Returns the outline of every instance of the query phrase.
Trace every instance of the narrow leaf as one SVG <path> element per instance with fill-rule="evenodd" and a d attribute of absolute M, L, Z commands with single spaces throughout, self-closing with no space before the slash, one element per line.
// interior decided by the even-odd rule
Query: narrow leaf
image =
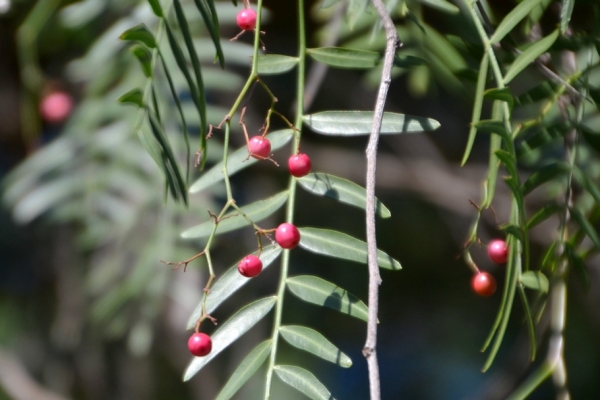
<path fill-rule="evenodd" d="M 312 252 L 324 255 L 358 262 L 367 264 L 367 244 L 360 240 L 345 234 L 337 231 L 315 228 L 300 228 L 299 230 L 301 235 L 300 246 Z M 378 250 L 377 256 L 379 268 L 397 270 L 401 269 L 401 264 L 382 251 Z"/>
<path fill-rule="evenodd" d="M 449 14 L 456 14 L 460 12 L 459 8 L 455 5 L 445 0 L 418 0 L 420 3 L 430 7 Z"/>
<path fill-rule="evenodd" d="M 555 204 L 550 204 L 552 205 L 547 205 L 543 207 L 539 210 L 531 217 L 527 223 L 527 229 L 530 229 L 549 218 L 557 213 L 563 209 L 563 207 Z"/>
<path fill-rule="evenodd" d="M 314 400 L 335 400 L 325 386 L 310 372 L 302 368 L 296 366 L 282 365 L 275 365 L 274 370 L 279 378 L 284 382 Z"/>
<path fill-rule="evenodd" d="M 121 34 L 120 39 L 127 41 L 139 41 L 146 45 L 147 47 L 152 48 L 156 48 L 156 43 L 155 39 L 153 35 L 144 24 L 139 24 L 127 30 Z"/>
<path fill-rule="evenodd" d="M 355 24 L 365 11 L 368 4 L 368 0 L 349 0 L 349 4 L 346 13 L 348 21 L 348 25 L 351 30 L 354 29 Z"/>
<path fill-rule="evenodd" d="M 229 154 L 227 167 L 229 176 L 231 176 L 238 171 L 251 165 L 259 160 L 249 157 L 248 148 L 245 146 Z M 192 184 L 189 191 L 191 193 L 196 193 L 206 188 L 215 183 L 223 180 L 222 162 L 220 162 L 204 173 L 197 181 Z M 279 149 L 289 142 L 293 135 L 293 132 L 290 128 L 269 133 L 266 137 L 271 141 L 271 147 L 273 151 Z"/>
<path fill-rule="evenodd" d="M 272 308 L 277 301 L 277 297 L 273 296 L 258 300 L 244 307 L 228 320 L 211 336 L 212 340 L 212 350 L 207 356 L 201 357 L 194 357 L 185 372 L 183 380 L 187 381 L 211 361 L 217 355 L 245 333 L 263 318 Z"/>
<path fill-rule="evenodd" d="M 294 347 L 304 350 L 333 363 L 345 368 L 352 366 L 352 361 L 347 355 L 343 353 L 320 333 L 310 328 L 299 326 L 290 325 L 280 327 L 279 331 L 283 338 Z"/>
<path fill-rule="evenodd" d="M 565 252 L 568 258 L 570 263 L 578 273 L 586 289 L 589 290 L 590 286 L 590 280 L 588 270 L 586 265 L 582 256 L 578 254 L 573 245 L 567 242 L 565 245 Z"/>
<path fill-rule="evenodd" d="M 488 133 L 493 133 L 497 134 L 505 140 L 509 140 L 508 137 L 508 133 L 505 126 L 503 122 L 498 120 L 481 120 L 474 125 L 480 131 Z"/>
<path fill-rule="evenodd" d="M 311 56 L 315 60 L 334 67 L 347 68 L 366 69 L 375 67 L 379 62 L 382 56 L 377 52 L 344 48 L 336 47 L 323 47 L 321 48 L 317 48 L 307 49 L 307 54 Z"/>
<path fill-rule="evenodd" d="M 118 100 L 120 103 L 129 104 L 133 104 L 141 108 L 142 108 L 146 105 L 144 105 L 143 95 L 142 91 L 140 89 L 136 88 L 131 90 L 124 94 L 120 96 Z"/>
<path fill-rule="evenodd" d="M 272 348 L 272 340 L 270 339 L 263 342 L 253 349 L 240 364 L 233 373 L 215 400 L 230 400 L 251 376 L 258 370 L 270 353 Z"/>
<path fill-rule="evenodd" d="M 536 188 L 545 183 L 558 178 L 569 173 L 571 169 L 568 163 L 562 162 L 555 162 L 557 163 L 550 164 L 543 167 L 534 173 L 523 183 L 522 190 L 524 196 L 528 194 Z"/>
<path fill-rule="evenodd" d="M 495 88 L 489 89 L 484 92 L 484 96 L 486 99 L 503 101 L 507 103 L 511 112 L 512 112 L 514 105 L 514 98 L 511 91 L 507 86 L 503 88 Z"/>
<path fill-rule="evenodd" d="M 135 45 L 130 48 L 130 52 L 138 59 L 142 68 L 143 72 L 146 77 L 152 77 L 152 54 L 149 49 L 145 46 L 139 45 Z"/>
<path fill-rule="evenodd" d="M 504 84 L 507 84 L 537 58 L 548 50 L 554 43 L 560 34 L 559 30 L 555 30 L 553 33 L 536 42 L 516 58 L 504 77 Z"/>
<path fill-rule="evenodd" d="M 269 198 L 252 203 L 240 208 L 248 218 L 254 222 L 260 221 L 276 212 L 287 200 L 289 192 L 283 191 Z M 225 215 L 218 225 L 217 233 L 221 234 L 250 225 L 250 222 L 237 211 L 233 211 Z M 212 233 L 215 223 L 211 220 L 182 232 L 181 237 L 187 239 L 192 238 L 207 237 Z"/>
<path fill-rule="evenodd" d="M 154 13 L 157 17 L 162 18 L 163 16 L 163 12 L 162 8 L 160 4 L 160 0 L 148 0 L 149 3 Z"/>
<path fill-rule="evenodd" d="M 330 197 L 343 203 L 349 204 L 358 207 L 362 209 L 366 209 L 366 190 L 362 187 L 348 180 L 324 173 L 311 173 L 297 180 L 300 186 L 313 194 Z M 391 214 L 388 208 L 376 198 L 376 214 L 382 218 L 389 218 Z"/>
<path fill-rule="evenodd" d="M 304 116 L 303 121 L 314 131 L 325 135 L 340 136 L 346 136 L 367 135 L 371 133 L 374 115 L 373 111 L 326 111 L 318 113 Z M 381 128 L 381 134 L 389 134 L 406 133 L 436 130 L 440 126 L 439 122 L 433 119 L 389 112 L 385 112 L 384 115 Z"/>
<path fill-rule="evenodd" d="M 527 297 L 524 288 L 525 284 L 521 281 L 521 284 L 518 285 L 518 289 L 521 300 L 525 313 L 525 317 L 527 328 L 530 344 L 530 360 L 534 361 L 536 356 L 537 348 L 535 329 L 535 325 Z M 535 271 L 529 271 L 524 274 L 527 274 Z"/>
<path fill-rule="evenodd" d="M 540 4 L 541 0 L 524 0 L 518 5 L 508 14 L 505 16 L 490 39 L 490 43 L 493 44 L 500 42 L 516 25 L 526 17 L 533 8 Z M 473 4 L 471 7 L 475 7 Z"/>
<path fill-rule="evenodd" d="M 288 289 L 295 295 L 304 301 L 321 306 L 324 306 L 365 321 L 368 321 L 368 311 L 367 307 L 360 299 L 343 289 L 333 284 L 318 277 L 312 276 L 299 276 L 286 279 Z"/>
<path fill-rule="evenodd" d="M 543 293 L 547 293 L 549 288 L 549 282 L 546 276 L 542 272 L 538 271 L 527 271 L 522 274 L 520 280 L 522 284 L 526 287 L 530 289 L 541 291 Z"/>
<path fill-rule="evenodd" d="M 600 238 L 597 233 L 593 226 L 587 219 L 580 210 L 575 208 L 571 208 L 570 211 L 572 217 L 576 220 L 580 227 L 590 239 L 596 248 L 600 251 Z"/>
<path fill-rule="evenodd" d="M 224 68 L 224 63 L 225 61 L 223 51 L 220 42 L 219 25 L 218 16 L 214 4 L 214 0 L 194 0 L 195 3 L 204 21 L 216 49 L 216 56 L 219 60 L 221 68 Z"/>
<path fill-rule="evenodd" d="M 488 74 L 489 60 L 487 53 L 485 53 L 481 62 L 476 86 L 475 97 L 468 139 L 463 158 L 461 162 L 461 166 L 466 163 L 471 152 L 475 139 L 477 131 L 477 127 L 476 126 L 481 117 L 484 93 Z"/>
<path fill-rule="evenodd" d="M 289 71 L 295 67 L 299 63 L 299 58 L 276 54 L 258 55 L 258 74 L 278 74 L 283 73 Z"/>
<path fill-rule="evenodd" d="M 427 60 L 419 57 L 408 55 L 395 55 L 394 60 L 394 66 L 402 68 L 410 68 L 423 65 L 428 65 L 429 63 Z"/>
<path fill-rule="evenodd" d="M 575 0 L 562 0 L 561 11 L 560 16 L 561 20 L 560 25 L 560 30 L 563 34 L 567 31 L 572 14 L 574 8 Z"/>

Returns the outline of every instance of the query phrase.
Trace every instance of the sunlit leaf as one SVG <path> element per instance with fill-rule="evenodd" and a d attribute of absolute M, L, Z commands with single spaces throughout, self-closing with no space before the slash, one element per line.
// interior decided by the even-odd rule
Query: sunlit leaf
<path fill-rule="evenodd" d="M 455 5 L 445 0 L 417 0 L 421 3 L 425 5 L 443 12 L 450 14 L 456 14 L 460 12 L 459 8 Z"/>
<path fill-rule="evenodd" d="M 257 66 L 259 74 L 278 74 L 286 72 L 291 70 L 298 64 L 299 58 L 276 54 L 267 54 L 258 56 L 258 61 Z"/>
<path fill-rule="evenodd" d="M 228 174 L 231 176 L 238 171 L 251 165 L 259 160 L 249 157 L 248 148 L 244 146 L 229 154 L 228 161 Z M 222 163 L 221 161 L 207 171 L 195 182 L 191 185 L 189 192 L 196 193 L 206 188 L 215 183 L 223 180 Z M 285 129 L 283 130 L 275 131 L 265 136 L 271 141 L 271 147 L 273 151 L 279 149 L 289 142 L 293 135 L 292 129 Z"/>
<path fill-rule="evenodd" d="M 253 374 L 258 370 L 270 353 L 272 348 L 272 340 L 270 339 L 263 342 L 253 349 L 239 365 L 233 373 L 215 400 L 228 400 L 233 397 L 236 393 Z"/>
<path fill-rule="evenodd" d="M 300 367 L 287 365 L 275 365 L 274 370 L 278 377 L 284 382 L 314 400 L 335 400 L 325 386 L 310 372 Z"/>
<path fill-rule="evenodd" d="M 542 273 L 538 271 L 527 271 L 522 274 L 520 279 L 522 284 L 526 287 L 530 289 L 541 291 L 543 293 L 547 293 L 549 288 L 549 282 L 546 276 Z"/>
<path fill-rule="evenodd" d="M 366 305 L 358 298 L 340 287 L 333 284 L 318 277 L 312 276 L 298 276 L 288 278 L 286 281 L 288 289 L 299 298 L 310 303 L 331 308 L 342 313 L 367 321 L 368 319 L 368 310 Z"/>
<path fill-rule="evenodd" d="M 539 169 L 530 176 L 523 184 L 522 189 L 523 195 L 527 195 L 536 188 L 545 183 L 559 178 L 569 173 L 571 169 L 570 165 L 564 162 L 556 162 L 545 166 Z"/>
<path fill-rule="evenodd" d="M 214 0 L 194 0 L 197 7 L 200 12 L 206 27 L 208 30 L 215 47 L 217 58 L 219 59 L 221 68 L 224 68 L 224 63 L 225 61 L 220 41 L 219 25 L 218 16 L 214 4 Z"/>
<path fill-rule="evenodd" d="M 310 328 L 293 325 L 279 327 L 279 332 L 284 339 L 293 346 L 306 351 L 326 360 L 345 368 L 352 366 L 352 361 L 347 355 L 343 353 L 320 333 Z"/>
<path fill-rule="evenodd" d="M 212 287 L 206 301 L 206 310 L 209 314 L 215 311 L 219 306 L 239 289 L 253 278 L 248 278 L 241 275 L 237 269 L 238 263 L 238 261 L 220 276 Z M 275 261 L 282 251 L 281 247 L 276 245 L 271 245 L 264 248 L 259 257 L 263 264 L 263 271 Z M 200 301 L 196 308 L 189 318 L 187 325 L 187 329 L 191 329 L 195 327 L 197 321 L 200 317 L 202 313 L 202 301 Z M 253 253 L 257 256 L 258 252 Z"/>
<path fill-rule="evenodd" d="M 301 235 L 300 246 L 312 252 L 333 257 L 354 261 L 367 264 L 367 243 L 340 232 L 331 230 L 305 227 L 299 229 Z M 401 269 L 400 263 L 382 251 L 378 250 L 377 256 L 379 268 L 397 270 Z"/>
<path fill-rule="evenodd" d="M 501 22 L 490 39 L 490 43 L 493 44 L 500 42 L 515 26 L 527 16 L 532 9 L 540 4 L 542 0 L 524 0 L 513 9 L 505 17 Z M 475 7 L 475 5 L 471 5 L 471 7 Z"/>
<path fill-rule="evenodd" d="M 155 39 L 153 35 L 144 24 L 139 24 L 127 30 L 121 34 L 120 39 L 128 41 L 139 41 L 146 45 L 147 47 L 152 48 L 156 48 L 156 43 Z"/>
<path fill-rule="evenodd" d="M 548 50 L 556 40 L 560 34 L 559 30 L 555 30 L 553 33 L 536 42 L 525 51 L 517 57 L 507 72 L 504 77 L 504 84 L 507 84 L 537 58 Z"/>
<path fill-rule="evenodd" d="M 220 328 L 211 336 L 212 340 L 212 350 L 207 356 L 201 357 L 194 357 L 190 364 L 186 369 L 183 380 L 187 381 L 192 378 L 195 374 L 212 360 L 216 356 L 261 320 L 272 308 L 277 301 L 277 297 L 273 296 L 258 300 L 246 306 L 240 310 L 228 320 L 220 326 Z"/>
<path fill-rule="evenodd" d="M 136 88 L 131 90 L 124 94 L 119 97 L 118 102 L 126 104 L 133 104 L 141 108 L 145 106 L 143 97 L 143 93 L 140 89 Z"/>
<path fill-rule="evenodd" d="M 560 15 L 561 20 L 560 25 L 560 31 L 564 34 L 567 30 L 570 22 L 574 7 L 575 0 L 562 0 L 562 4 L 560 10 L 561 10 Z"/>
<path fill-rule="evenodd" d="M 362 209 L 366 209 L 366 190 L 362 187 L 348 180 L 324 173 L 311 173 L 297 180 L 300 186 L 312 193 L 318 195 L 326 196 L 347 204 L 353 205 Z M 376 199 L 376 214 L 382 218 L 388 218 L 392 215 L 385 205 Z"/>
<path fill-rule="evenodd" d="M 318 113 L 304 116 L 303 121 L 314 131 L 322 134 L 336 136 L 346 136 L 367 135 L 371 133 L 374 115 L 373 111 L 326 111 Z M 389 112 L 385 112 L 383 119 L 380 134 L 391 134 L 429 131 L 436 130 L 440 126 L 439 122 L 433 119 Z"/>
<path fill-rule="evenodd" d="M 245 215 L 256 223 L 271 215 L 279 209 L 287 200 L 289 192 L 283 191 L 269 198 L 252 203 L 241 208 Z M 217 233 L 221 234 L 250 225 L 250 222 L 243 217 L 240 213 L 234 210 L 224 216 L 218 225 Z M 215 222 L 211 220 L 182 232 L 181 237 L 186 239 L 191 238 L 206 237 L 211 235 Z"/>
<path fill-rule="evenodd" d="M 347 68 L 366 69 L 375 67 L 379 62 L 382 56 L 377 52 L 336 47 L 323 47 L 321 48 L 317 48 L 307 49 L 307 54 L 317 61 L 321 62 L 334 67 Z"/>

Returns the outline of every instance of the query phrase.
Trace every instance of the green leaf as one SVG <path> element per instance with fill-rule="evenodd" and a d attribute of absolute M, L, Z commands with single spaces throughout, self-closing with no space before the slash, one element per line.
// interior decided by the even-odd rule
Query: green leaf
<path fill-rule="evenodd" d="M 377 52 L 336 47 L 323 47 L 317 48 L 307 49 L 307 54 L 317 61 L 318 61 L 333 67 L 364 69 L 368 69 L 377 66 L 382 56 Z"/>
<path fill-rule="evenodd" d="M 299 243 L 301 247 L 315 253 L 338 258 L 354 261 L 365 264 L 367 263 L 367 243 L 340 232 L 331 230 L 315 228 L 299 228 L 301 238 Z M 387 269 L 397 270 L 401 269 L 401 264 L 382 251 L 378 250 L 377 258 L 379 267 Z"/>
<path fill-rule="evenodd" d="M 572 14 L 574 8 L 575 0 L 562 0 L 561 11 L 560 16 L 561 20 L 560 25 L 560 32 L 564 34 L 567 31 Z"/>
<path fill-rule="evenodd" d="M 531 10 L 540 4 L 542 0 L 524 0 L 518 5 L 508 14 L 505 16 L 490 39 L 490 43 L 493 44 L 500 42 L 516 25 L 528 15 Z M 471 7 L 475 7 L 475 5 L 471 5 Z"/>
<path fill-rule="evenodd" d="M 121 34 L 120 39 L 127 41 L 140 41 L 145 45 L 150 48 L 156 48 L 156 43 L 155 39 L 153 35 L 144 24 L 139 24 L 127 30 Z"/>
<path fill-rule="evenodd" d="M 290 344 L 295 347 L 313 354 L 324 359 L 340 366 L 344 368 L 348 368 L 352 366 L 352 361 L 347 355 L 343 353 L 320 333 L 310 328 L 299 326 L 291 325 L 280 327 L 279 331 L 282 337 Z"/>
<path fill-rule="evenodd" d="M 249 158 L 248 148 L 244 146 L 229 154 L 227 167 L 229 176 L 230 176 L 242 169 L 248 167 L 258 161 L 256 158 Z M 192 184 L 189 191 L 191 193 L 196 193 L 206 188 L 215 183 L 223 180 L 222 162 L 220 162 L 204 173 L 197 181 Z M 265 136 L 271 141 L 271 147 L 273 151 L 279 149 L 289 142 L 293 135 L 292 129 L 285 129 L 283 130 L 275 131 Z"/>
<path fill-rule="evenodd" d="M 227 400 L 231 399 L 250 377 L 258 370 L 270 353 L 272 348 L 272 338 L 263 342 L 253 349 L 239 365 L 233 373 L 215 400 Z"/>
<path fill-rule="evenodd" d="M 237 269 L 238 263 L 237 262 L 227 270 L 215 283 L 212 287 L 209 295 L 206 300 L 206 309 L 207 313 L 211 314 L 226 300 L 240 288 L 249 282 L 253 278 L 248 278 L 241 275 Z M 282 251 L 281 247 L 277 245 L 271 245 L 264 248 L 259 257 L 263 264 L 263 271 L 275 261 Z M 187 329 L 191 329 L 195 327 L 197 321 L 200 317 L 202 313 L 202 301 L 200 301 L 196 308 L 189 318 L 187 325 Z M 258 251 L 252 254 L 257 255 Z"/>
<path fill-rule="evenodd" d="M 445 0 L 418 0 L 420 3 L 430 7 L 449 14 L 457 14 L 460 12 L 459 8 L 455 5 Z"/>
<path fill-rule="evenodd" d="M 516 58 L 504 77 L 504 84 L 507 84 L 537 58 L 548 50 L 556 40 L 560 34 L 559 30 L 555 30 L 553 33 L 536 42 Z"/>
<path fill-rule="evenodd" d="M 154 13 L 157 17 L 162 18 L 164 14 L 162 8 L 160 4 L 160 0 L 148 0 L 149 3 Z"/>
<path fill-rule="evenodd" d="M 145 76 L 149 78 L 152 76 L 152 54 L 149 49 L 145 46 L 139 45 L 135 45 L 130 48 L 130 52 L 137 58 L 140 63 Z"/>
<path fill-rule="evenodd" d="M 141 108 L 145 107 L 143 97 L 143 93 L 140 89 L 136 88 L 129 91 L 119 97 L 118 100 L 120 103 L 129 104 L 133 104 Z"/>
<path fill-rule="evenodd" d="M 489 62 L 489 57 L 485 52 L 481 62 L 478 76 L 473 109 L 470 129 L 467 143 L 461 164 L 462 167 L 467 161 L 472 149 L 477 131 L 476 125 L 480 121 L 484 94 L 488 74 Z"/>
<path fill-rule="evenodd" d="M 514 105 L 514 98 L 511 91 L 507 86 L 503 88 L 495 88 L 489 89 L 484 92 L 484 96 L 486 99 L 503 101 L 507 103 L 511 112 L 512 112 Z"/>
<path fill-rule="evenodd" d="M 346 13 L 348 21 L 348 25 L 351 30 L 353 29 L 356 23 L 365 11 L 368 4 L 368 0 L 349 0 L 349 4 Z"/>
<path fill-rule="evenodd" d="M 596 248 L 600 251 L 600 238 L 597 233 L 593 226 L 587 219 L 579 209 L 574 208 L 570 208 L 570 212 L 572 217 L 576 220 L 580 227 L 590 239 Z"/>
<path fill-rule="evenodd" d="M 331 7 L 331 6 L 340 1 L 341 0 L 322 0 L 321 5 L 320 3 L 320 8 L 324 9 L 327 8 Z"/>
<path fill-rule="evenodd" d="M 287 201 L 289 192 L 286 190 L 266 199 L 252 203 L 241 208 L 248 218 L 255 222 L 261 221 L 274 213 Z M 218 226 L 217 233 L 221 234 L 250 225 L 250 222 L 243 217 L 238 211 L 232 211 L 224 216 Z M 193 238 L 206 237 L 211 234 L 215 225 L 214 221 L 211 220 L 182 232 L 181 237 L 186 239 Z"/>
<path fill-rule="evenodd" d="M 301 187 L 310 192 L 317 195 L 326 196 L 347 204 L 353 205 L 362 209 L 366 209 L 366 190 L 362 187 L 348 180 L 324 173 L 311 173 L 297 180 Z M 389 218 L 392 214 L 383 203 L 376 199 L 376 214 L 382 218 Z"/>
<path fill-rule="evenodd" d="M 520 241 L 523 242 L 524 240 L 524 236 L 522 231 L 520 227 L 516 225 L 512 224 L 505 224 L 507 225 L 503 225 L 500 227 L 502 231 L 515 237 Z"/>
<path fill-rule="evenodd" d="M 258 67 L 258 74 L 262 75 L 265 74 L 278 74 L 283 73 L 289 71 L 295 67 L 299 63 L 299 58 L 276 54 L 267 54 L 265 55 L 259 55 L 258 58 L 257 69 Z"/>
<path fill-rule="evenodd" d="M 310 372 L 302 368 L 296 366 L 282 365 L 275 365 L 274 370 L 278 377 L 284 382 L 314 400 L 335 400 L 325 386 Z"/>
<path fill-rule="evenodd" d="M 527 223 L 527 229 L 530 229 L 554 215 L 560 211 L 563 210 L 563 206 L 558 205 L 554 204 L 550 204 L 552 205 L 547 205 L 543 207 L 539 210 L 531 217 Z"/>
<path fill-rule="evenodd" d="M 565 242 L 565 252 L 568 258 L 570 263 L 575 269 L 578 273 L 586 289 L 589 290 L 590 286 L 590 280 L 588 270 L 583 258 L 579 255 L 571 243 Z"/>
<path fill-rule="evenodd" d="M 495 133 L 502 137 L 505 141 L 509 139 L 508 133 L 505 126 L 503 122 L 498 120 L 481 120 L 474 125 L 480 131 L 488 133 Z"/>
<path fill-rule="evenodd" d="M 362 320 L 368 321 L 368 310 L 366 305 L 358 298 L 340 287 L 333 284 L 318 277 L 312 276 L 298 276 L 288 278 L 286 281 L 288 289 L 295 295 L 306 302 L 327 307 Z"/>
<path fill-rule="evenodd" d="M 219 25 L 218 16 L 214 4 L 214 0 L 194 0 L 195 3 L 205 23 L 205 25 L 208 30 L 216 50 L 216 55 L 220 62 L 221 68 L 224 68 L 224 63 L 225 61 L 223 51 L 220 42 Z"/>
<path fill-rule="evenodd" d="M 394 58 L 394 66 L 402 68 L 410 68 L 418 66 L 427 65 L 430 63 L 427 60 L 422 58 L 409 55 L 400 55 L 396 54 Z"/>
<path fill-rule="evenodd" d="M 526 287 L 531 289 L 540 291 L 543 293 L 547 293 L 549 288 L 549 282 L 546 276 L 542 273 L 538 271 L 527 271 L 522 274 L 520 280 L 522 284 Z"/>
<path fill-rule="evenodd" d="M 222 351 L 245 333 L 257 323 L 272 309 L 277 300 L 276 295 L 258 300 L 246 306 L 240 310 L 228 320 L 211 336 L 212 340 L 212 350 L 207 356 L 201 357 L 194 357 L 185 372 L 183 380 L 187 381 L 190 379 Z"/>
<path fill-rule="evenodd" d="M 374 115 L 373 111 L 327 111 L 304 116 L 303 121 L 314 131 L 325 135 L 340 136 L 346 136 L 367 135 L 371 133 Z M 436 130 L 440 126 L 439 122 L 433 119 L 389 112 L 385 112 L 384 115 L 381 128 L 381 134 L 389 134 L 406 133 Z"/>
<path fill-rule="evenodd" d="M 523 183 L 522 190 L 524 196 L 528 194 L 536 188 L 543 184 L 552 180 L 557 179 L 564 175 L 568 174 L 571 170 L 570 165 L 564 162 L 556 162 L 545 166 L 538 170 L 534 173 Z"/>

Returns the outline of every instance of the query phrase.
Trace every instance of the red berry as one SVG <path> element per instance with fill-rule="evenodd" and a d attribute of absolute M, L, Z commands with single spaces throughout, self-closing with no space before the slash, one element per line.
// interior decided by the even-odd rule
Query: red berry
<path fill-rule="evenodd" d="M 497 287 L 495 278 L 490 274 L 486 272 L 479 272 L 474 275 L 471 281 L 471 286 L 475 293 L 481 296 L 491 296 L 495 292 Z"/>
<path fill-rule="evenodd" d="M 188 339 L 188 348 L 191 353 L 195 356 L 202 357 L 200 356 L 205 356 L 211 352 L 212 346 L 212 342 L 211 337 L 204 333 L 195 333 Z"/>
<path fill-rule="evenodd" d="M 239 27 L 243 30 L 252 30 L 256 27 L 257 14 L 255 10 L 248 8 L 242 10 L 237 14 L 236 21 Z"/>
<path fill-rule="evenodd" d="M 262 271 L 263 265 L 261 260 L 257 256 L 253 255 L 248 255 L 241 260 L 238 265 L 238 270 L 240 273 L 242 275 L 249 278 L 257 276 Z"/>
<path fill-rule="evenodd" d="M 289 223 L 283 223 L 279 225 L 276 231 L 275 236 L 277 243 L 283 248 L 287 249 L 291 249 L 295 248 L 298 244 L 300 240 L 300 234 L 297 228 L 293 224 Z"/>
<path fill-rule="evenodd" d="M 291 156 L 288 161 L 288 168 L 291 174 L 296 177 L 302 177 L 306 175 L 310 172 L 312 164 L 309 156 L 303 153 L 299 153 Z"/>
<path fill-rule="evenodd" d="M 260 136 L 253 136 L 249 141 L 248 147 L 250 154 L 253 158 L 262 159 L 269 157 L 271 150 L 271 145 L 268 139 L 264 137 Z"/>
<path fill-rule="evenodd" d="M 60 123 L 67 119 L 71 112 L 73 107 L 73 103 L 70 95 L 64 92 L 53 92 L 44 97 L 41 101 L 39 108 L 40 115 L 45 122 L 52 124 Z"/>
<path fill-rule="evenodd" d="M 488 255 L 492 261 L 498 264 L 502 264 L 506 263 L 508 256 L 508 248 L 504 240 L 497 239 L 490 242 L 488 246 Z"/>

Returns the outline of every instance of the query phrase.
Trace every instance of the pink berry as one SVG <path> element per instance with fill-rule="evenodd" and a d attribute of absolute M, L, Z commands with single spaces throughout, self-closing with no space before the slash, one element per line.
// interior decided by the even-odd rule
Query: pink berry
<path fill-rule="evenodd" d="M 242 10 L 237 14 L 236 21 L 239 27 L 243 30 L 252 30 L 256 27 L 257 14 L 255 10 L 248 8 Z"/>
<path fill-rule="evenodd" d="M 257 256 L 253 255 L 248 255 L 241 260 L 238 265 L 238 270 L 240 273 L 242 275 L 249 278 L 257 276 L 262 271 L 263 265 L 261 260 Z"/>
<path fill-rule="evenodd" d="M 474 275 L 471 281 L 471 286 L 474 292 L 479 295 L 487 297 L 492 295 L 496 290 L 496 281 L 494 277 L 490 274 L 486 272 L 479 272 Z"/>
<path fill-rule="evenodd" d="M 300 240 L 300 234 L 297 228 L 293 224 L 289 223 L 282 223 L 276 230 L 275 237 L 277 242 L 282 248 L 287 249 L 291 249 L 295 248 L 298 244 Z"/>
<path fill-rule="evenodd" d="M 492 261 L 498 264 L 502 264 L 506 263 L 508 256 L 508 248 L 504 240 L 497 239 L 490 242 L 488 246 L 488 255 Z"/>
<path fill-rule="evenodd" d="M 198 357 L 205 356 L 211 352 L 212 348 L 212 342 L 211 338 L 207 334 L 201 333 L 195 333 L 188 339 L 188 349 L 193 355 Z"/>
<path fill-rule="evenodd" d="M 64 92 L 53 92 L 44 97 L 41 101 L 39 108 L 40 115 L 45 122 L 52 124 L 60 123 L 67 119 L 71 112 L 73 107 L 73 103 L 70 95 Z"/>
<path fill-rule="evenodd" d="M 269 157 L 271 150 L 271 145 L 268 139 L 264 137 L 260 136 L 253 136 L 249 141 L 248 147 L 250 154 L 253 158 L 262 159 Z"/>
<path fill-rule="evenodd" d="M 312 164 L 309 156 L 303 153 L 299 153 L 291 156 L 288 161 L 288 168 L 291 174 L 296 177 L 302 177 L 306 175 L 310 172 Z"/>

